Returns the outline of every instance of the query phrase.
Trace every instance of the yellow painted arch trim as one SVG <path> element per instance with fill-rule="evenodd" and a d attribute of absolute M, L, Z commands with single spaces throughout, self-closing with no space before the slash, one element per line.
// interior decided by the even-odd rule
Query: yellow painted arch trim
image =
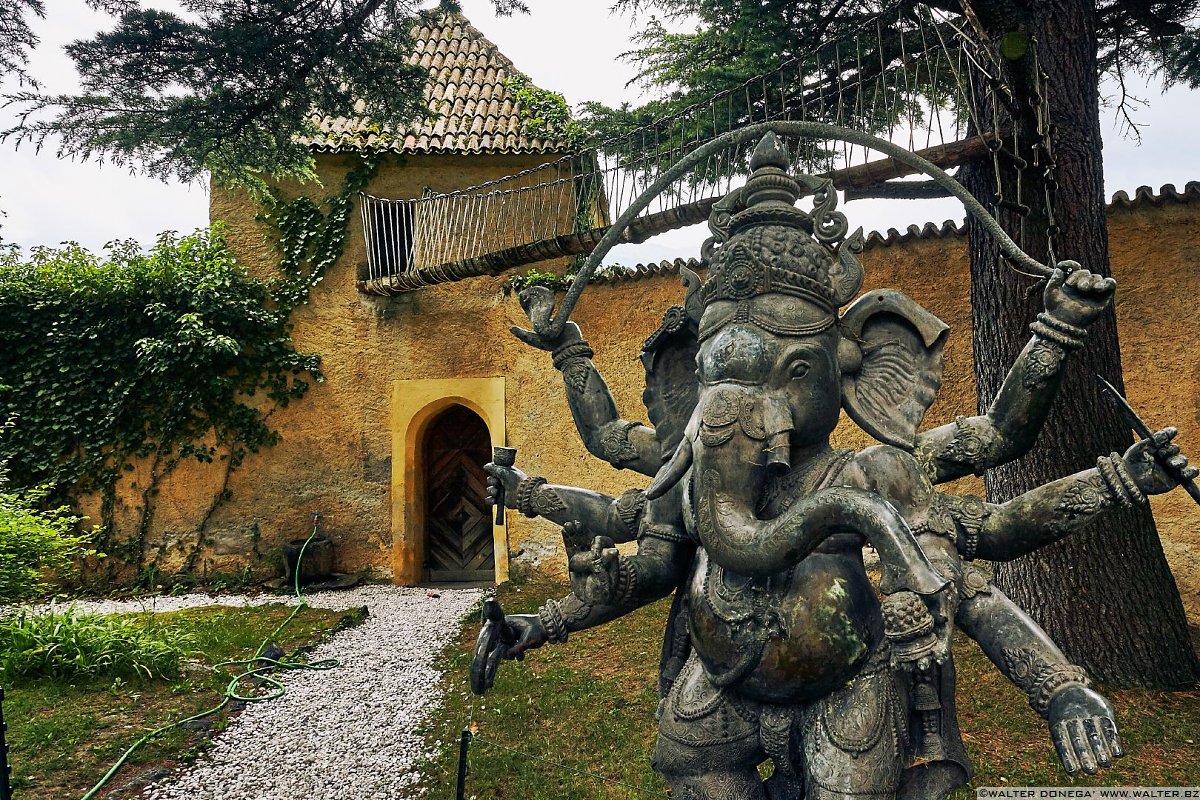
<path fill-rule="evenodd" d="M 462 405 L 480 416 L 487 427 L 493 447 L 505 445 L 505 379 L 501 377 L 459 378 L 393 381 L 391 402 L 392 472 L 392 563 L 393 581 L 401 586 L 421 583 L 424 558 L 424 473 L 421 450 L 422 436 L 430 421 L 452 405 Z M 493 525 L 496 582 L 501 583 L 508 581 L 508 539 L 505 525 Z"/>

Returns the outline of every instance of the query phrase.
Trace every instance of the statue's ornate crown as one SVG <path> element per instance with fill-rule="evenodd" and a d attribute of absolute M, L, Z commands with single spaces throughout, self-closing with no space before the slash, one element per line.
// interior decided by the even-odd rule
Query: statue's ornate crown
<path fill-rule="evenodd" d="M 827 314 L 826 327 L 836 319 L 837 310 L 857 294 L 863 282 L 863 269 L 855 254 L 863 250 L 861 229 L 847 239 L 848 224 L 844 215 L 836 210 L 837 197 L 830 180 L 806 175 L 793 177 L 786 172 L 790 160 L 787 151 L 772 132 L 759 142 L 750 160 L 752 172 L 745 186 L 734 190 L 715 205 L 708 224 L 713 235 L 704 245 L 703 254 L 710 266 L 709 277 L 700 291 L 704 306 L 720 301 L 742 302 L 765 294 L 783 294 L 805 298 Z M 794 206 L 800 195 L 810 193 L 814 195 L 814 208 L 810 214 Z"/>

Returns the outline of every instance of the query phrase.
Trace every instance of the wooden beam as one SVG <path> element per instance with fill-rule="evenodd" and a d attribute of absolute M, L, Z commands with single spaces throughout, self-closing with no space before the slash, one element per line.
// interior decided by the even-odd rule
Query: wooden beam
<path fill-rule="evenodd" d="M 845 193 L 845 200 L 849 202 L 854 200 L 871 198 L 880 199 L 934 199 L 950 197 L 950 193 L 941 185 L 933 181 L 902 181 L 898 180 L 886 182 L 863 188 L 846 188 Z"/>
<path fill-rule="evenodd" d="M 497 275 L 511 269 L 557 258 L 591 253 L 610 227 L 606 225 L 587 230 L 532 242 L 475 257 L 376 280 L 358 282 L 359 291 L 370 294 L 393 295 L 430 285 L 486 275 Z M 621 243 L 639 243 L 659 234 L 706 221 L 719 197 L 700 200 L 636 219 L 621 235 Z M 904 185 L 886 183 L 891 180 L 917 173 L 915 169 L 890 157 L 822 174 L 831 179 L 835 188 L 854 192 L 858 194 L 886 184 L 891 187 Z M 952 168 L 985 156 L 989 153 L 988 142 L 991 134 L 915 151 L 917 155 L 944 169 Z"/>
<path fill-rule="evenodd" d="M 917 173 L 916 169 L 890 158 L 886 158 L 828 173 L 837 189 L 866 189 L 893 179 Z M 950 169 L 989 154 L 988 141 L 993 137 L 980 135 L 969 139 L 932 147 L 913 152 L 943 169 Z"/>

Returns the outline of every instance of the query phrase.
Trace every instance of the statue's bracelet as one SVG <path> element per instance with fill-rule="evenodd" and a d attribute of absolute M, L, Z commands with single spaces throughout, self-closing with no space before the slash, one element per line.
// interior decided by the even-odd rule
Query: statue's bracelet
<path fill-rule="evenodd" d="M 613 603 L 620 606 L 631 599 L 637 594 L 639 579 L 636 563 L 624 555 L 618 558 L 618 567 L 617 582 L 614 592 Z"/>
<path fill-rule="evenodd" d="M 550 599 L 538 610 L 538 617 L 547 633 L 547 641 L 553 645 L 568 641 L 568 633 L 563 615 L 557 600 Z"/>
<path fill-rule="evenodd" d="M 518 485 L 516 493 L 517 507 L 519 511 L 527 517 L 532 518 L 539 515 L 533 506 L 533 498 L 538 488 L 547 483 L 546 478 L 539 476 L 526 476 Z"/>
<path fill-rule="evenodd" d="M 1058 345 L 1066 350 L 1076 350 L 1082 347 L 1086 339 L 1087 332 L 1084 328 L 1061 321 L 1048 312 L 1042 312 L 1030 326 L 1031 332 L 1043 339 Z"/>
<path fill-rule="evenodd" d="M 552 352 L 553 367 L 561 371 L 569 361 L 582 358 L 587 359 L 593 356 L 594 352 L 586 340 L 580 340 L 561 345 Z"/>
<path fill-rule="evenodd" d="M 1071 684 L 1078 684 L 1086 687 L 1090 686 L 1090 681 L 1086 672 L 1080 667 L 1070 664 L 1065 664 L 1057 667 L 1044 676 L 1036 687 L 1029 694 L 1030 705 L 1040 716 L 1048 717 L 1050 704 L 1054 697 L 1062 689 Z"/>
<path fill-rule="evenodd" d="M 1145 503 L 1147 498 L 1129 471 L 1122 456 L 1113 451 L 1109 456 L 1103 456 L 1097 459 L 1097 470 L 1105 484 L 1112 499 L 1120 506 L 1126 508 Z"/>

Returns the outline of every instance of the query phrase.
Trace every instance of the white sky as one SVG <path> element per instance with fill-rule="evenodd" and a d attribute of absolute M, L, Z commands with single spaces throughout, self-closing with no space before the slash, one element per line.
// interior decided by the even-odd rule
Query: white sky
<path fill-rule="evenodd" d="M 189 231 L 208 223 L 208 197 L 205 185 L 165 184 L 115 167 L 57 159 L 51 146 L 41 153 L 0 145 L 0 209 L 8 215 L 0 219 L 0 239 L 27 247 L 73 240 L 96 250 L 109 240 L 132 238 L 149 245 L 162 230 Z M 639 101 L 639 90 L 624 86 L 634 73 L 632 67 L 619 59 L 636 27 L 628 18 L 608 14 L 609 1 L 528 0 L 532 14 L 497 19 L 488 0 L 461 0 L 465 15 L 540 87 L 563 93 L 571 104 L 594 99 L 613 104 Z M 1138 94 L 1151 102 L 1136 115 L 1144 127 L 1141 147 L 1118 133 L 1112 112 L 1104 113 L 1106 191 L 1174 183 L 1181 188 L 1188 180 L 1200 180 L 1200 149 L 1191 141 L 1200 119 L 1200 94 L 1177 88 L 1163 95 L 1148 87 Z M 81 0 L 53 0 L 47 4 L 47 20 L 35 23 L 44 43 L 35 53 L 31 70 L 53 91 L 69 91 L 75 86 L 73 69 L 60 48 L 67 42 L 88 36 L 109 23 L 106 16 L 88 10 Z M 956 201 L 863 201 L 843 205 L 853 226 L 861 225 L 869 231 L 963 217 Z M 646 243 L 615 248 L 607 260 L 630 263 L 697 254 L 704 225 L 657 237 Z M 11 110 L 0 110 L 0 129 L 11 125 Z M 147 5 L 169 6 L 170 2 L 148 0 Z"/>

